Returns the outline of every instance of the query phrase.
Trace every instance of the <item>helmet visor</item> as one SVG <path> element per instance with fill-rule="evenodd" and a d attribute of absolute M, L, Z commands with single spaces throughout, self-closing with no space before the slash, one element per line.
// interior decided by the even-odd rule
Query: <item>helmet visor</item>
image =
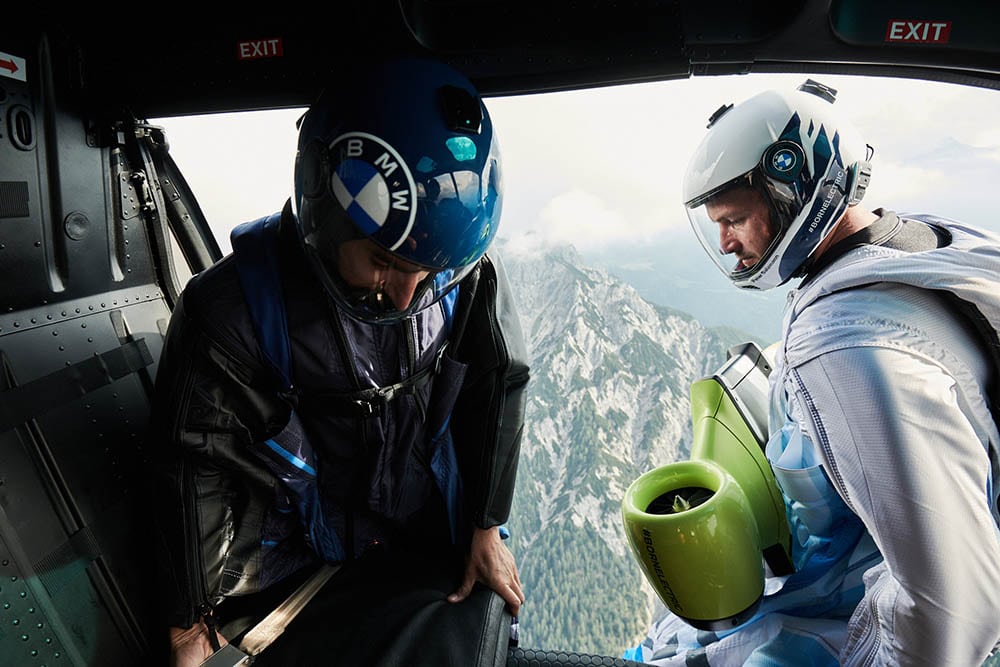
<path fill-rule="evenodd" d="M 688 203 L 687 212 L 689 220 L 699 241 L 719 270 L 738 286 L 751 288 L 755 276 L 764 271 L 780 239 L 779 226 L 775 220 L 769 200 L 760 189 L 751 184 L 750 174 L 747 174 L 702 197 Z"/>
<path fill-rule="evenodd" d="M 475 266 L 475 261 L 457 268 L 437 269 L 407 261 L 370 239 L 358 234 L 336 234 L 350 229 L 349 225 L 325 225 L 304 237 L 305 248 L 326 289 L 350 316 L 361 321 L 386 324 L 398 321 L 432 305 L 453 289 Z"/>

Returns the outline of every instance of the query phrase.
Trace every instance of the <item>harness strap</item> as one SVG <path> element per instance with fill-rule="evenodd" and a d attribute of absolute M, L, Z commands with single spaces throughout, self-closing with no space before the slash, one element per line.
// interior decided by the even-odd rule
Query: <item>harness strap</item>
<path fill-rule="evenodd" d="M 291 375 L 291 348 L 287 330 L 284 298 L 282 292 L 278 254 L 274 249 L 278 241 L 278 228 L 281 216 L 281 212 L 236 226 L 231 233 L 231 245 L 245 299 L 250 312 L 255 334 L 268 365 L 287 393 L 293 386 Z"/>
<path fill-rule="evenodd" d="M 284 631 L 287 626 L 336 572 L 340 569 L 340 565 L 324 563 L 315 573 L 298 588 L 283 602 L 259 623 L 247 632 L 240 644 L 240 648 L 244 650 L 249 656 L 256 656 L 270 645 Z"/>
<path fill-rule="evenodd" d="M 279 212 L 238 226 L 231 232 L 231 243 L 240 281 L 253 324 L 254 332 L 268 365 L 285 393 L 294 389 L 291 367 L 291 350 L 281 278 L 279 252 L 279 224 L 283 213 Z M 434 364 L 393 385 L 362 389 L 350 392 L 320 393 L 299 396 L 300 400 L 325 402 L 328 410 L 334 402 L 343 416 L 371 416 L 379 414 L 389 402 L 402 395 L 412 394 L 425 385 L 440 371 L 443 357 L 447 350 L 457 350 L 478 284 L 479 267 L 475 268 L 453 292 L 444 297 L 453 312 L 452 329 L 449 338 L 454 344 L 447 343 L 439 350 Z"/>
<path fill-rule="evenodd" d="M 0 390 L 0 433 L 7 431 L 25 422 L 38 417 L 56 407 L 65 404 L 152 364 L 153 358 L 144 340 L 140 338 L 103 353 L 98 354 L 21 385 L 16 385 Z M 5 383 L 0 376 L 0 384 Z"/>
<path fill-rule="evenodd" d="M 245 634 L 237 647 L 231 644 L 217 650 L 207 659 L 199 667 L 234 667 L 252 664 L 253 658 L 270 646 L 334 574 L 340 569 L 339 565 L 324 563 L 311 577 L 302 584 L 284 601 Z"/>
<path fill-rule="evenodd" d="M 359 417 L 378 416 L 391 401 L 405 395 L 415 395 L 417 391 L 426 385 L 440 372 L 443 357 L 449 346 L 446 342 L 438 351 L 435 363 L 399 382 L 391 385 L 347 392 L 312 392 L 297 395 L 300 403 L 322 403 L 328 412 L 332 411 L 339 416 L 355 416 Z"/>

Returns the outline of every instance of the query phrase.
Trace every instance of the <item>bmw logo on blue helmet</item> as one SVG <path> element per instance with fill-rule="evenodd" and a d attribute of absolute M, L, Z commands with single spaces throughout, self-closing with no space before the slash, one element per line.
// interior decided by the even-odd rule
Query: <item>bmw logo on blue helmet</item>
<path fill-rule="evenodd" d="M 375 135 L 362 132 L 349 132 L 334 139 L 330 145 L 331 166 L 330 191 L 349 217 L 362 232 L 390 250 L 395 250 L 404 242 L 413 226 L 416 215 L 416 186 L 407 164 L 393 147 Z"/>
<path fill-rule="evenodd" d="M 474 85 L 462 71 L 433 59 L 404 57 L 370 61 L 363 57 L 337 70 L 300 121 L 292 203 L 296 230 L 313 270 L 330 296 L 351 316 L 367 322 L 392 323 L 426 308 L 447 296 L 475 267 L 495 237 L 502 208 L 500 151 L 489 113 Z M 382 297 L 380 282 L 361 285 L 350 263 L 360 256 L 357 241 L 369 241 L 388 254 L 386 265 L 406 267 L 411 275 L 422 275 L 407 306 Z"/>

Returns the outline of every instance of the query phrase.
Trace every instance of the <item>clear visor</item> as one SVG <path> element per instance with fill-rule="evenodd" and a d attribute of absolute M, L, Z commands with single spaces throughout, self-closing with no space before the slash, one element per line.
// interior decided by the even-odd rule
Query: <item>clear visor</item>
<path fill-rule="evenodd" d="M 778 232 L 779 226 L 772 218 L 772 210 L 767 200 L 760 190 L 750 184 L 750 179 L 746 176 L 729 183 L 709 196 L 693 201 L 687 208 L 688 218 L 700 243 L 718 268 L 731 280 L 739 284 L 744 283 L 763 269 L 780 239 Z"/>
<path fill-rule="evenodd" d="M 368 238 L 354 238 L 330 244 L 318 244 L 328 252 L 320 253 L 315 244 L 306 242 L 314 262 L 321 266 L 321 275 L 326 288 L 338 303 L 345 308 L 350 316 L 363 321 L 386 324 L 399 321 L 432 305 L 453 289 L 475 267 L 475 262 L 457 269 L 435 270 L 403 260 Z"/>

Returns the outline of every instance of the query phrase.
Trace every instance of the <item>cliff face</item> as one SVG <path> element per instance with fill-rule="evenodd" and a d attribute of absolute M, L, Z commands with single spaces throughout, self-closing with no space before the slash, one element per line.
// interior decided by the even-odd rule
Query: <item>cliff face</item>
<path fill-rule="evenodd" d="M 647 302 L 632 287 L 600 270 L 586 267 L 573 248 L 563 247 L 530 257 L 507 253 L 502 256 L 512 283 L 532 364 L 525 432 L 511 521 L 511 547 L 517 556 L 527 597 L 520 620 L 522 646 L 617 655 L 644 636 L 655 599 L 628 550 L 621 522 L 620 503 L 628 484 L 648 469 L 689 456 L 691 438 L 689 384 L 718 368 L 740 335 L 706 328 L 689 315 Z"/>

